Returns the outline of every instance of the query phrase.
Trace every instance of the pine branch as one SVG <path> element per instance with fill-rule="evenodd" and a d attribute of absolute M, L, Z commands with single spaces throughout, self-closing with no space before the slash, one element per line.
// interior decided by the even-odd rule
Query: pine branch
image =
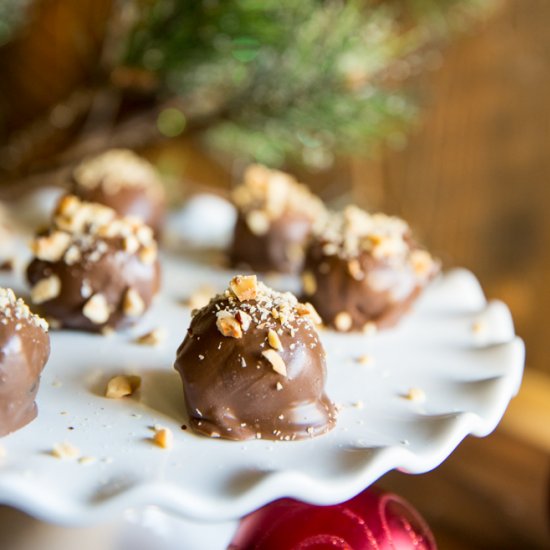
<path fill-rule="evenodd" d="M 402 140 L 406 126 L 414 119 L 415 109 L 401 91 L 394 91 L 399 71 L 393 70 L 436 37 L 441 37 L 489 4 L 492 0 L 427 0 L 351 1 L 345 2 L 312 0 L 228 0 L 221 2 L 142 2 L 137 25 L 129 41 L 124 63 L 153 71 L 163 85 L 164 93 L 177 95 L 200 111 L 220 114 L 217 120 L 202 134 L 207 144 L 276 165 L 291 157 L 319 166 L 329 163 L 333 152 L 373 147 L 381 141 Z"/>

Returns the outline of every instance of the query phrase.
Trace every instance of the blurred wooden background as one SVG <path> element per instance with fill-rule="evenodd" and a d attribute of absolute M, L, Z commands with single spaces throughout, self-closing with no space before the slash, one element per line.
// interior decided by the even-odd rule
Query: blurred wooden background
<path fill-rule="evenodd" d="M 431 474 L 413 477 L 392 473 L 382 483 L 403 494 L 425 514 L 443 548 L 548 548 L 548 475 L 550 444 L 550 357 L 546 317 L 550 312 L 550 217 L 546 211 L 550 206 L 550 4 L 549 0 L 502 0 L 501 6 L 489 19 L 445 48 L 441 68 L 418 78 L 414 85 L 425 107 L 423 120 L 402 150 L 382 152 L 377 158 L 340 159 L 333 169 L 322 174 L 300 173 L 324 197 L 332 200 L 345 196 L 370 209 L 396 213 L 409 220 L 422 239 L 449 266 L 462 265 L 477 273 L 489 297 L 503 299 L 512 309 L 519 334 L 526 339 L 528 373 L 520 396 L 515 400 L 496 433 L 485 440 L 467 439 L 446 463 Z M 27 38 L 0 53 L 0 101 L 11 106 L 3 125 L 4 139 L 25 127 L 34 115 L 42 113 L 44 121 L 57 117 L 58 127 L 39 142 L 38 160 L 46 165 L 49 154 L 71 140 L 71 135 L 63 132 L 63 109 L 51 112 L 51 106 L 60 101 L 89 107 L 89 96 L 74 92 L 82 85 L 93 86 L 95 65 L 100 57 L 100 45 L 111 0 L 83 0 L 79 3 L 51 0 L 43 5 Z M 192 191 L 197 185 L 227 188 L 234 179 L 228 168 L 204 154 L 191 138 L 146 148 L 145 153 L 175 172 L 182 171 L 184 192 Z M 35 143 L 26 138 L 17 142 L 23 167 Z M 39 125 L 33 130 L 36 135 L 47 130 Z"/>

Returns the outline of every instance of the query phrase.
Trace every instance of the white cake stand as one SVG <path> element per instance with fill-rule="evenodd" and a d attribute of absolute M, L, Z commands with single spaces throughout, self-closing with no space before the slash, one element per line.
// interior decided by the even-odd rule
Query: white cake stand
<path fill-rule="evenodd" d="M 43 521 L 73 526 L 100 525 L 124 514 L 127 535 L 152 525 L 165 534 L 150 547 L 169 550 L 174 541 L 189 536 L 186 548 L 193 548 L 192 539 L 209 540 L 208 548 L 224 547 L 240 517 L 277 498 L 292 497 L 315 504 L 332 504 L 351 498 L 393 468 L 412 473 L 426 472 L 438 466 L 469 433 L 481 437 L 493 431 L 520 385 L 524 361 L 524 345 L 516 335 L 508 308 L 500 302 L 487 302 L 475 277 L 463 269 L 444 274 L 429 287 L 406 319 L 397 328 L 374 335 L 322 333 L 328 364 L 327 394 L 342 407 L 336 429 L 324 436 L 297 442 L 211 440 L 181 429 L 186 420 L 179 376 L 171 369 L 176 350 L 189 324 L 190 312 L 180 301 L 205 283 L 221 291 L 233 274 L 182 256 L 163 256 L 164 281 L 162 294 L 144 320 L 130 332 L 107 337 L 67 331 L 51 333 L 52 351 L 38 394 L 39 416 L 32 424 L 0 441 L 7 453 L 0 467 L 0 502 L 17 508 Z M 132 397 L 114 401 L 103 397 L 106 380 L 119 373 L 140 374 L 143 388 Z M 151 444 L 151 427 L 158 423 L 171 429 L 176 437 L 173 450 L 164 450 Z M 161 347 L 144 347 L 133 343 L 133 336 L 163 326 L 169 335 Z M 54 444 L 68 441 L 92 461 L 60 460 L 49 454 Z M 24 294 L 25 287 L 20 273 L 0 276 L 0 283 Z M 412 388 L 421 390 L 425 400 L 406 399 Z M 297 282 L 287 278 L 274 282 L 291 289 Z M 367 365 L 356 360 L 367 353 L 371 360 Z"/>

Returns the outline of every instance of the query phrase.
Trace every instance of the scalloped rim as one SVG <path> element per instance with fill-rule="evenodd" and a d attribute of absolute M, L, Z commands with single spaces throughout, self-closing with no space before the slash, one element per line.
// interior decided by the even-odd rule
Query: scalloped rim
<path fill-rule="evenodd" d="M 364 449 L 369 453 L 361 469 L 354 474 L 353 479 L 342 480 L 316 479 L 295 471 L 267 472 L 246 491 L 229 501 L 204 497 L 178 487 L 159 483 L 147 483 L 128 489 L 97 504 L 80 504 L 58 494 L 37 493 L 31 481 L 16 476 L 0 479 L 0 502 L 20 509 L 42 520 L 67 525 L 79 526 L 96 524 L 111 519 L 126 509 L 154 505 L 166 511 L 195 520 L 222 521 L 239 518 L 273 500 L 284 497 L 291 497 L 314 504 L 329 505 L 349 499 L 374 482 L 390 470 L 397 469 L 416 474 L 432 470 L 444 461 L 468 434 L 485 437 L 496 428 L 506 409 L 510 400 L 518 392 L 522 377 L 525 353 L 523 341 L 515 335 L 509 309 L 500 302 L 487 303 L 478 281 L 473 274 L 463 269 L 452 271 L 439 279 L 449 281 L 454 279 L 469 287 L 469 298 L 482 307 L 482 313 L 498 311 L 495 315 L 502 320 L 501 343 L 490 343 L 491 347 L 499 348 L 511 358 L 506 372 L 495 379 L 497 396 L 486 417 L 470 412 L 461 412 L 443 415 L 427 415 L 445 421 L 447 428 L 437 442 L 437 451 L 417 453 L 398 445 Z"/>

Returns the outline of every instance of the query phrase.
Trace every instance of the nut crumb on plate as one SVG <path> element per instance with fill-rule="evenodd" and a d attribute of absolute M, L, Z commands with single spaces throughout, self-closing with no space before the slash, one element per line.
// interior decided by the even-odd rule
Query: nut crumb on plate
<path fill-rule="evenodd" d="M 153 442 L 158 446 L 164 449 L 171 449 L 173 446 L 174 439 L 172 431 L 168 428 L 166 428 L 159 426 L 155 426 L 155 432 L 153 438 Z"/>
<path fill-rule="evenodd" d="M 161 344 L 166 338 L 166 331 L 162 328 L 158 327 L 142 335 L 137 337 L 134 342 L 141 345 L 155 346 Z"/>
<path fill-rule="evenodd" d="M 62 459 L 75 459 L 79 457 L 80 453 L 79 449 L 70 443 L 66 442 L 58 443 L 53 446 L 51 453 L 55 458 Z"/>
<path fill-rule="evenodd" d="M 117 375 L 110 379 L 107 385 L 105 393 L 105 397 L 116 399 L 131 395 L 141 387 L 141 377 L 134 375 Z"/>

